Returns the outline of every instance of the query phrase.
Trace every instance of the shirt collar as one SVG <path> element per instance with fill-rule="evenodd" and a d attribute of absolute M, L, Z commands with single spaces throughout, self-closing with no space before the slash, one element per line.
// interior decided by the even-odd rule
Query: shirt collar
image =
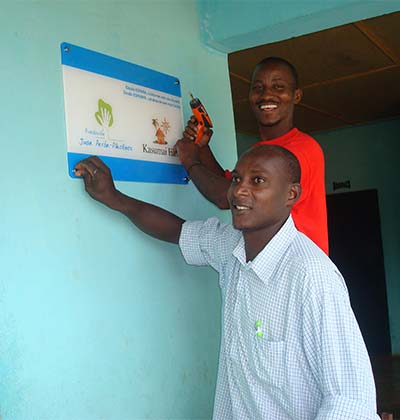
<path fill-rule="evenodd" d="M 291 214 L 281 228 L 264 248 L 256 257 L 253 261 L 247 263 L 246 261 L 244 239 L 242 235 L 232 254 L 237 258 L 241 265 L 246 267 L 248 269 L 252 269 L 257 276 L 265 283 L 268 281 L 281 257 L 286 251 L 294 239 L 297 233 L 297 230 L 295 226 Z"/>
<path fill-rule="evenodd" d="M 256 147 L 261 145 L 274 143 L 277 142 L 282 143 L 280 142 L 285 142 L 298 135 L 299 131 L 297 128 L 293 128 L 283 135 L 272 139 L 266 140 L 261 140 L 257 142 L 252 146 Z"/>

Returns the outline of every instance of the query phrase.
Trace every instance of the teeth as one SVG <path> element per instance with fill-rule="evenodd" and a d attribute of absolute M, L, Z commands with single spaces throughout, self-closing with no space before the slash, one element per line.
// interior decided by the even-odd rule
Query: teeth
<path fill-rule="evenodd" d="M 249 207 L 243 206 L 235 205 L 235 208 L 238 210 L 249 210 Z"/>
<path fill-rule="evenodd" d="M 260 105 L 260 109 L 265 110 L 263 109 L 269 110 L 278 108 L 277 107 L 277 105 L 275 104 L 263 104 L 265 105 Z"/>

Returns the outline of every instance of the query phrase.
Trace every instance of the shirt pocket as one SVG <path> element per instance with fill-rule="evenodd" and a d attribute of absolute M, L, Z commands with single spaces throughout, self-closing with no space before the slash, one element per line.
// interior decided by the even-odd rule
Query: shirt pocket
<path fill-rule="evenodd" d="M 286 341 L 268 341 L 261 337 L 254 337 L 253 358 L 254 367 L 256 375 L 261 381 L 274 387 L 283 388 L 285 383 L 286 373 L 285 369 L 286 347 Z"/>

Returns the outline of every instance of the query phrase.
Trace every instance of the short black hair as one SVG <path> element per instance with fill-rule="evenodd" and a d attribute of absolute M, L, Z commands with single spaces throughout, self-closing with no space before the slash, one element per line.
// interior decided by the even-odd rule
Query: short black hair
<path fill-rule="evenodd" d="M 299 79 L 297 71 L 293 64 L 292 64 L 284 58 L 275 56 L 271 56 L 263 59 L 255 66 L 255 70 L 254 71 L 260 67 L 272 63 L 276 63 L 284 65 L 287 67 L 292 75 L 293 79 L 295 83 L 295 88 L 298 88 L 299 84 Z"/>
<path fill-rule="evenodd" d="M 286 174 L 287 172 L 289 182 L 294 183 L 300 183 L 301 177 L 301 169 L 300 164 L 296 156 L 292 152 L 285 148 L 280 146 L 274 145 L 263 144 L 254 146 L 245 153 L 257 152 L 272 152 L 272 154 L 279 157 L 285 163 L 286 167 Z"/>

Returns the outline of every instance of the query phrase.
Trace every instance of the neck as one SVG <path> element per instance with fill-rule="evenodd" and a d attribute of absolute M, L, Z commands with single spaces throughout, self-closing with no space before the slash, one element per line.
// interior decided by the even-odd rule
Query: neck
<path fill-rule="evenodd" d="M 272 226 L 269 227 L 262 230 L 250 231 L 243 231 L 243 235 L 244 239 L 246 256 L 246 262 L 254 260 L 257 256 L 280 230 L 286 220 L 277 222 Z"/>
<path fill-rule="evenodd" d="M 293 123 L 282 126 L 284 127 L 278 126 L 263 126 L 259 125 L 259 129 L 260 137 L 263 140 L 272 140 L 274 139 L 282 136 L 289 132 L 293 127 Z"/>

